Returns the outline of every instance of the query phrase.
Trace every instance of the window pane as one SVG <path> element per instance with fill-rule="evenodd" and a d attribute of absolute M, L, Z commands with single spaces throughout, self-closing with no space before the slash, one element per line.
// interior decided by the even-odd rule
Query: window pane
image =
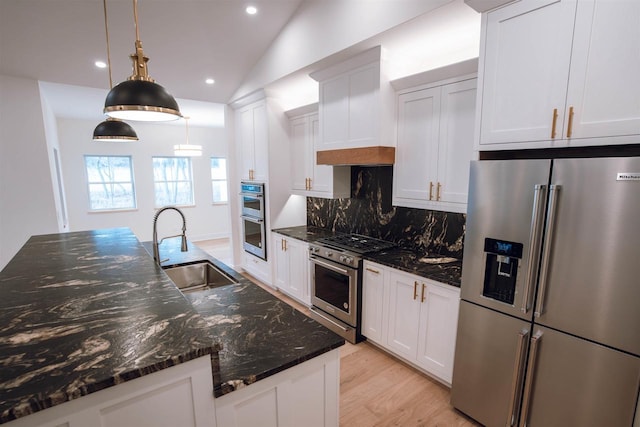
<path fill-rule="evenodd" d="M 226 158 L 215 158 L 215 157 L 211 159 L 211 167 L 212 189 L 212 199 L 214 203 L 223 203 L 228 201 L 227 188 L 227 183 Z"/>
<path fill-rule="evenodd" d="M 191 168 L 191 159 L 183 157 L 153 157 L 153 164 L 155 203 L 157 207 L 169 205 L 193 205 L 193 188 Z"/>
<path fill-rule="evenodd" d="M 213 193 L 213 202 L 228 202 L 227 188 L 226 181 L 212 181 Z"/>
<path fill-rule="evenodd" d="M 133 182 L 132 164 L 130 156 L 85 156 L 85 163 L 88 181 L 89 199 L 90 210 L 128 209 L 135 208 L 135 192 Z"/>
<path fill-rule="evenodd" d="M 219 180 L 226 180 L 227 176 L 226 167 L 226 159 L 222 158 L 211 158 L 211 178 Z"/>

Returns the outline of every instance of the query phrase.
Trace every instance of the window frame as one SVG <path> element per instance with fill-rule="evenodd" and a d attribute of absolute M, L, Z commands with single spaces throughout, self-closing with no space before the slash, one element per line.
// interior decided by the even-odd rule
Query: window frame
<path fill-rule="evenodd" d="M 133 155 L 113 155 L 109 154 L 105 155 L 97 154 L 83 154 L 85 179 L 87 194 L 88 212 L 91 213 L 117 212 L 130 211 L 135 211 L 138 209 L 133 160 Z M 87 162 L 87 158 L 125 158 L 129 160 L 129 165 L 130 181 L 121 181 L 91 182 Z M 116 184 L 131 184 L 131 188 L 132 206 L 124 207 L 120 208 L 116 207 L 100 208 L 97 209 L 92 207 L 91 186 L 93 184 L 109 184 L 112 186 Z M 111 167 L 111 162 L 109 162 L 109 166 Z"/>
<path fill-rule="evenodd" d="M 211 156 L 210 158 L 209 165 L 211 181 L 211 189 L 212 205 L 226 205 L 229 203 L 228 184 L 228 161 L 226 157 L 216 156 Z M 225 175 L 224 179 L 217 178 L 213 178 L 212 173 L 213 168 L 212 161 L 216 159 L 224 160 L 225 165 L 224 166 Z M 217 201 L 214 199 L 213 184 L 215 182 L 223 182 L 226 189 L 226 194 L 227 198 L 223 201 Z"/>
<path fill-rule="evenodd" d="M 160 209 L 165 206 L 192 207 L 196 205 L 195 198 L 195 188 L 192 159 L 190 157 L 180 156 L 152 156 L 152 175 L 153 187 L 154 209 Z M 172 203 L 159 205 L 156 196 L 156 185 L 160 183 L 184 183 L 189 181 L 191 193 L 190 203 L 181 204 L 177 203 Z M 189 168 L 189 180 L 176 180 L 156 181 L 155 159 L 168 159 L 186 161 Z"/>

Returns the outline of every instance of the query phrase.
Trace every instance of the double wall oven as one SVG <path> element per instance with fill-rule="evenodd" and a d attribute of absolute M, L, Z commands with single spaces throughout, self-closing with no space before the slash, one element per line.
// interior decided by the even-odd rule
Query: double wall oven
<path fill-rule="evenodd" d="M 241 190 L 240 194 L 241 202 L 241 216 L 243 235 L 243 247 L 245 251 L 265 260 L 267 256 L 266 249 L 265 210 L 265 184 L 253 182 L 241 182 Z"/>
<path fill-rule="evenodd" d="M 395 246 L 394 243 L 355 234 L 345 234 L 321 239 L 309 245 L 309 258 L 311 274 L 311 298 L 312 306 L 310 310 L 311 317 L 343 337 L 348 341 L 354 343 L 361 341 L 362 267 L 364 254 L 380 251 Z"/>

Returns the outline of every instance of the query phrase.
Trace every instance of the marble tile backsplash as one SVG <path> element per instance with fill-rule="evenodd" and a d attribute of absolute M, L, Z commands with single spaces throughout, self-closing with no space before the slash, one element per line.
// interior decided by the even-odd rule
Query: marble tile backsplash
<path fill-rule="evenodd" d="M 394 242 L 403 248 L 426 254 L 437 254 L 462 258 L 466 214 L 392 206 L 392 182 L 393 166 L 365 167 L 351 166 L 351 199 L 328 199 L 307 197 L 307 225 L 325 228 L 338 232 L 362 234 Z"/>

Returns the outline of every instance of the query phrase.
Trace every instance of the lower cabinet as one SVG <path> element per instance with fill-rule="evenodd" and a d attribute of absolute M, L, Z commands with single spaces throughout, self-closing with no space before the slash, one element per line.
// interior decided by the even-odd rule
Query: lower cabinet
<path fill-rule="evenodd" d="M 277 233 L 272 233 L 274 258 L 274 283 L 277 288 L 288 295 L 309 306 L 311 305 L 310 294 L 310 287 L 308 263 L 308 244 L 300 240 L 283 236 Z"/>
<path fill-rule="evenodd" d="M 12 421 L 8 425 L 18 427 L 24 426 L 35 427 L 78 427 L 91 426 L 114 427 L 144 427 L 148 426 L 185 427 L 216 427 L 216 412 L 214 403 L 211 359 L 209 355 L 132 380 Z"/>
<path fill-rule="evenodd" d="M 362 332 L 368 339 L 444 382 L 450 385 L 452 377 L 459 304 L 459 289 L 411 274 L 370 262 L 364 261 Z"/>
<path fill-rule="evenodd" d="M 294 426 L 317 427 L 339 427 L 339 378 L 340 366 L 339 349 L 336 349 L 275 375 L 216 399 L 216 414 L 218 427 L 275 427 Z"/>
<path fill-rule="evenodd" d="M 243 259 L 242 268 L 248 273 L 257 279 L 266 284 L 271 286 L 272 284 L 270 270 L 270 266 L 268 262 L 257 257 L 249 253 L 245 252 L 243 254 Z"/>

